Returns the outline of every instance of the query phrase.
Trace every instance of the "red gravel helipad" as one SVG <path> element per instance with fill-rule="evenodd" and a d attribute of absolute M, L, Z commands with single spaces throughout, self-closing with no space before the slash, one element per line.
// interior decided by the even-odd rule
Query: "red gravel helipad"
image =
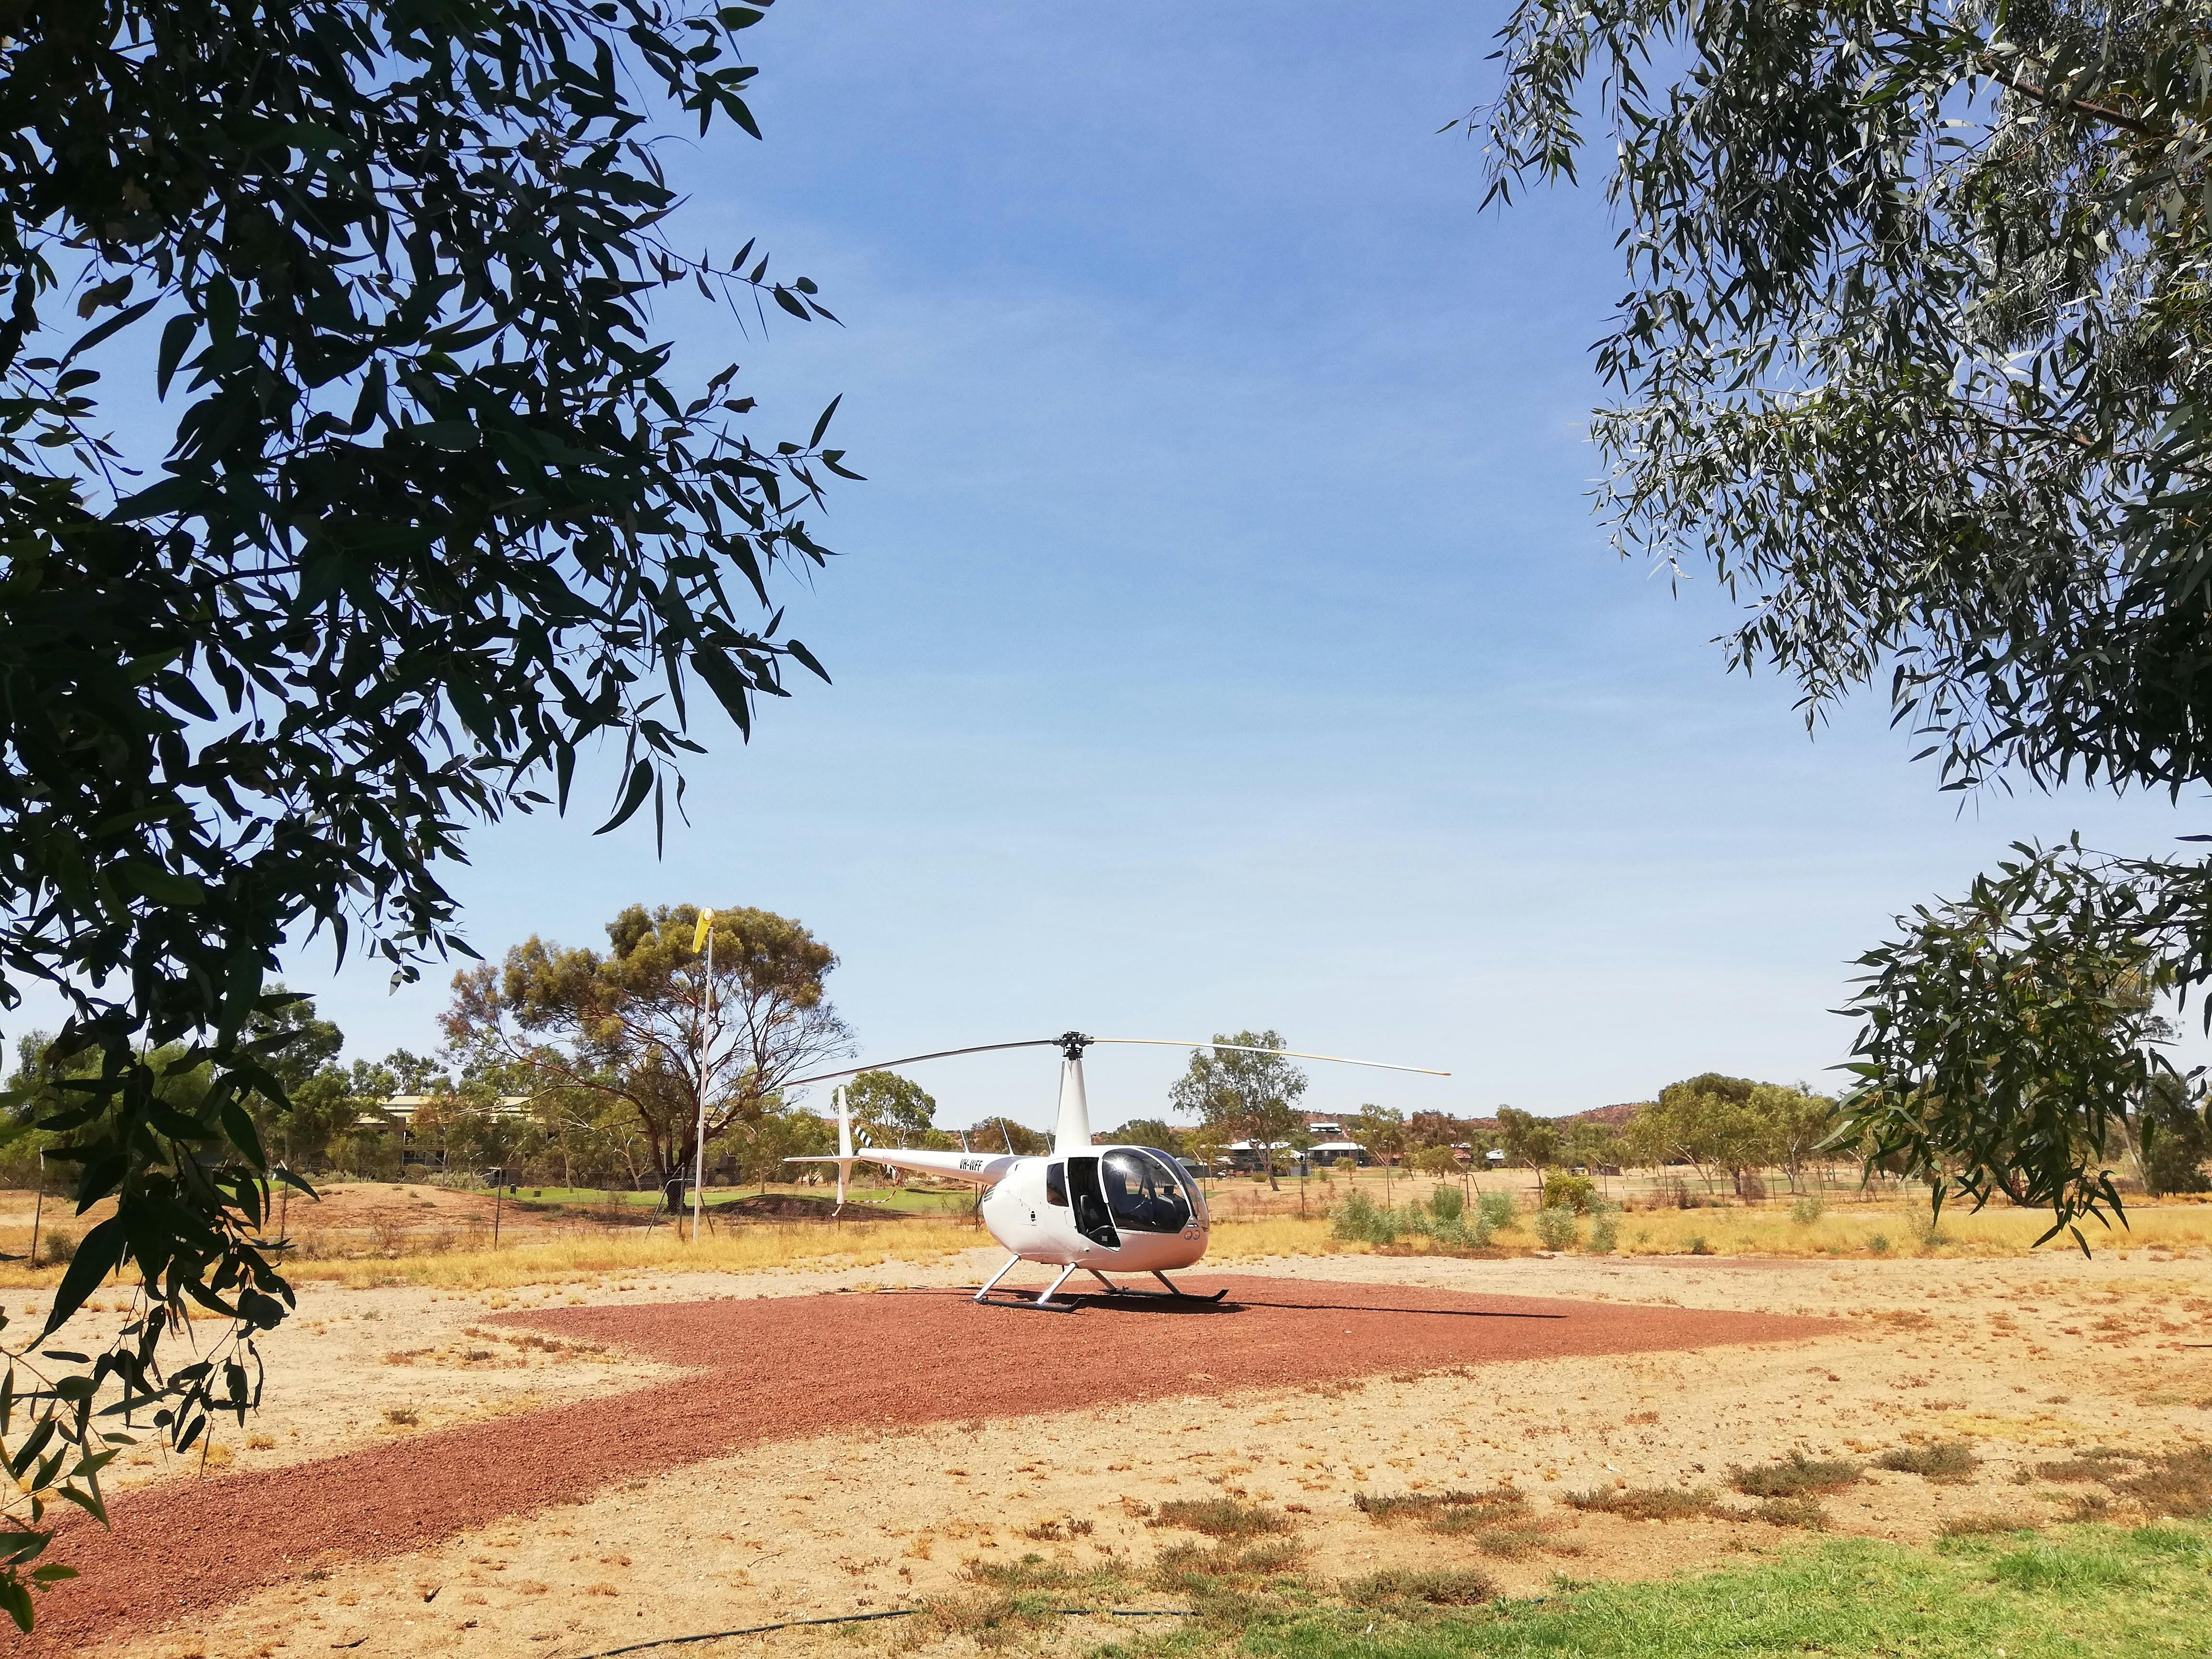
<path fill-rule="evenodd" d="M 52 1552 L 84 1575 L 40 1597 L 38 1634 L 13 1650 L 26 1656 L 70 1653 L 124 1634 L 149 1634 L 320 1564 L 389 1557 L 434 1546 L 466 1529 L 747 1446 L 856 1425 L 898 1430 L 937 1421 L 1060 1412 L 1137 1399 L 1284 1386 L 1419 1369 L 1796 1340 L 1833 1333 L 1837 1322 L 1771 1316 L 1476 1295 L 1341 1282 L 1212 1276 L 1188 1279 L 1192 1289 L 1229 1291 L 1219 1304 L 1079 1297 L 1078 1311 L 1061 1315 L 975 1305 L 962 1291 L 917 1291 L 544 1310 L 502 1317 L 573 1338 L 590 1338 L 697 1370 L 647 1389 L 416 1436 L 270 1472 L 173 1481 L 122 1496 L 112 1507 L 113 1531 L 73 1524 Z M 1188 1365 L 1160 1365 L 1162 1327 L 1172 1328 Z"/>

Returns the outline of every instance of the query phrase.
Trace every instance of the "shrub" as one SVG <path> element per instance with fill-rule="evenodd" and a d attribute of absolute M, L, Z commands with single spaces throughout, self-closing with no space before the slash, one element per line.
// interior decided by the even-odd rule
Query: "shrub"
<path fill-rule="evenodd" d="M 1700 1234 L 1691 1237 L 1688 1243 L 1688 1254 L 1696 1256 L 1707 1256 L 1716 1253 L 1705 1237 Z"/>
<path fill-rule="evenodd" d="M 1763 1179 L 1756 1174 L 1747 1172 L 1741 1177 L 1736 1188 L 1737 1196 L 1744 1201 L 1753 1203 L 1765 1201 L 1768 1195 L 1768 1189 Z"/>
<path fill-rule="evenodd" d="M 1516 1224 L 1520 1208 L 1513 1194 L 1503 1192 L 1480 1193 L 1477 1200 L 1477 1212 L 1480 1226 L 1492 1231 L 1505 1229 Z"/>
<path fill-rule="evenodd" d="M 1566 1207 L 1578 1215 L 1588 1214 L 1598 1201 L 1595 1185 L 1587 1177 L 1564 1172 L 1555 1172 L 1547 1176 L 1542 1185 L 1541 1202 L 1544 1208 Z"/>
<path fill-rule="evenodd" d="M 1733 1467 L 1730 1471 L 1732 1483 L 1739 1492 L 1757 1498 L 1790 1498 L 1843 1491 L 1860 1480 L 1861 1466 L 1847 1460 L 1815 1461 L 1796 1450 L 1787 1460 L 1747 1468 Z"/>
<path fill-rule="evenodd" d="M 1606 1204 L 1598 1210 L 1593 1219 L 1588 1248 L 1594 1253 L 1610 1255 L 1618 1248 L 1618 1206 Z"/>
<path fill-rule="evenodd" d="M 2179 1518 L 2203 1518 L 2212 1514 L 2212 1448 L 2198 1445 L 2164 1452 L 2148 1461 L 2141 1471 L 2127 1478 L 2107 1480 L 2113 1490 L 2132 1498 L 2153 1513 Z"/>
<path fill-rule="evenodd" d="M 1535 1218 L 1535 1226 L 1540 1241 L 1548 1249 L 1558 1250 L 1566 1249 L 1574 1243 L 1578 1232 L 1578 1218 L 1572 1208 L 1548 1206 L 1538 1211 Z"/>
<path fill-rule="evenodd" d="M 1752 1512 L 1752 1517 L 1771 1524 L 1817 1531 L 1827 1530 L 1828 1517 L 1817 1498 L 1810 1497 L 1789 1497 L 1769 1499 L 1757 1505 Z"/>
<path fill-rule="evenodd" d="M 1440 1184 L 1431 1194 L 1429 1202 L 1429 1210 L 1435 1222 L 1441 1225 L 1463 1221 L 1466 1206 L 1464 1195 L 1458 1188 Z"/>
<path fill-rule="evenodd" d="M 1892 1246 L 1886 1234 L 1876 1233 L 1869 1239 L 1868 1247 L 1872 1253 L 1878 1255 L 1887 1254 Z"/>
<path fill-rule="evenodd" d="M 1717 1496 L 1707 1488 L 1685 1489 L 1665 1487 L 1600 1487 L 1580 1492 L 1569 1492 L 1563 1496 L 1570 1506 L 1581 1510 L 1607 1513 L 1639 1520 L 1665 1521 L 1708 1516 L 1716 1509 Z"/>
<path fill-rule="evenodd" d="M 73 1261 L 76 1253 L 78 1242 L 75 1236 L 64 1230 L 56 1230 L 41 1235 L 39 1254 L 40 1262 L 50 1264 L 68 1264 Z"/>
<path fill-rule="evenodd" d="M 1293 1526 L 1288 1516 L 1281 1512 L 1224 1498 L 1201 1499 L 1175 1499 L 1161 1504 L 1145 1524 L 1150 1528 L 1179 1528 L 1218 1539 L 1242 1539 L 1289 1532 Z"/>
<path fill-rule="evenodd" d="M 1416 1610 L 1429 1607 L 1471 1606 L 1497 1598 L 1498 1587 L 1482 1573 L 1468 1568 L 1423 1569 L 1386 1569 L 1345 1583 L 1340 1589 L 1345 1600 L 1352 1606 L 1377 1611 Z"/>
<path fill-rule="evenodd" d="M 1809 1225 L 1820 1220 L 1826 1212 L 1826 1205 L 1825 1196 L 1817 1191 L 1799 1195 L 1791 1204 L 1790 1215 L 1792 1222 L 1801 1225 Z"/>
<path fill-rule="evenodd" d="M 1355 1190 L 1348 1194 L 1336 1211 L 1332 1222 L 1332 1235 L 1342 1241 L 1387 1244 L 1395 1242 L 1401 1231 L 1399 1218 L 1395 1210 L 1378 1205 L 1365 1194 Z"/>
<path fill-rule="evenodd" d="M 1419 1520 L 1439 1530 L 1460 1530 L 1462 1526 L 1519 1520 L 1526 1511 L 1528 1499 L 1514 1487 L 1500 1486 L 1480 1492 L 1455 1489 L 1443 1492 L 1382 1495 L 1355 1493 L 1354 1506 L 1375 1522 L 1388 1523 L 1402 1520 Z M 1445 1528 L 1437 1524 L 1446 1516 L 1464 1516 L 1465 1521 Z"/>
<path fill-rule="evenodd" d="M 1153 1588 L 1174 1593 L 1197 1595 L 1218 1595 L 1224 1586 L 1288 1571 L 1297 1565 L 1301 1553 L 1295 1540 L 1273 1539 L 1246 1545 L 1206 1545 L 1194 1540 L 1180 1540 L 1164 1548 L 1155 1559 L 1147 1578 Z"/>
<path fill-rule="evenodd" d="M 1980 1461 L 1966 1443 L 1946 1443 L 1932 1445 L 1901 1448 L 1891 1451 L 1876 1460 L 1875 1467 L 1885 1470 L 1917 1474 L 1933 1480 L 1953 1481 L 1963 1480 L 1979 1466 Z"/>

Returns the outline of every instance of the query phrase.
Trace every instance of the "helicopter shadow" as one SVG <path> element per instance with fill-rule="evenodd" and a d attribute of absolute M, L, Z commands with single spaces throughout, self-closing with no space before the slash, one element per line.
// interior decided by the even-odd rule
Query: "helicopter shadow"
<path fill-rule="evenodd" d="M 1116 1296 L 1097 1291 L 1063 1292 L 1056 1307 L 1040 1307 L 1032 1300 L 989 1302 L 980 1305 L 1011 1310 L 1069 1314 L 1100 1311 L 1181 1317 L 1218 1317 L 1263 1310 L 1424 1316 L 1456 1319 L 1559 1322 L 1570 1316 L 1556 1312 L 1263 1300 L 1225 1298 L 1176 1297 L 1143 1294 Z"/>

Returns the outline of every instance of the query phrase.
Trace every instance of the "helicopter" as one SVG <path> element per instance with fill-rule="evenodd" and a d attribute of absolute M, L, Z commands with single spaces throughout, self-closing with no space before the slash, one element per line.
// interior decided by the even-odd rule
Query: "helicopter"
<path fill-rule="evenodd" d="M 983 1189 L 979 1214 L 994 1238 L 1012 1255 L 975 1294 L 975 1303 L 1066 1311 L 1074 1304 L 1054 1299 L 1071 1276 L 1086 1271 L 1115 1296 L 1164 1296 L 1188 1301 L 1218 1302 L 1224 1291 L 1202 1297 L 1182 1291 L 1166 1275 L 1196 1264 L 1207 1249 L 1210 1223 L 1204 1194 L 1175 1157 L 1156 1147 L 1092 1144 L 1083 1068 L 1083 1053 L 1093 1045 L 1162 1046 L 1265 1054 L 1440 1076 L 1450 1073 L 1426 1068 L 1231 1043 L 1099 1037 L 1070 1030 L 1061 1036 L 938 1051 L 790 1080 L 789 1088 L 851 1077 L 866 1071 L 965 1054 L 1038 1047 L 1057 1047 L 1063 1055 L 1051 1152 L 1043 1155 L 855 1147 L 844 1089 L 837 1089 L 838 1150 L 836 1154 L 790 1158 L 786 1162 L 837 1165 L 837 1202 L 842 1207 L 853 1165 L 863 1161 L 968 1182 Z M 1024 1260 L 1061 1268 L 1057 1279 L 1033 1301 L 1017 1297 L 1011 1304 L 992 1304 L 993 1292 L 1009 1272 Z M 1164 1291 L 1135 1291 L 1109 1279 L 1108 1272 L 1152 1275 Z"/>

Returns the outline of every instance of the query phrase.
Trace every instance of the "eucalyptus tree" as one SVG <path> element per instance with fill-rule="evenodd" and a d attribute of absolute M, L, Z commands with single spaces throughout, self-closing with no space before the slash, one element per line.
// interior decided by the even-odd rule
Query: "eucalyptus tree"
<path fill-rule="evenodd" d="M 779 1106 L 787 1080 L 849 1050 L 851 1035 L 826 995 L 824 981 L 838 959 L 799 922 L 759 908 L 715 908 L 702 940 L 698 906 L 627 907 L 607 927 L 609 950 L 562 946 L 534 936 L 507 951 L 503 962 L 457 973 L 444 1029 L 453 1052 L 531 1094 L 596 1099 L 628 1112 L 644 1137 L 659 1180 L 680 1202 L 680 1185 L 704 1144 L 749 1131 Z"/>
<path fill-rule="evenodd" d="M 757 321 L 826 318 L 811 281 L 776 279 L 755 245 L 705 254 L 679 218 L 655 123 L 757 132 L 738 40 L 766 6 L 690 0 L 23 0 L 0 28 L 0 1007 L 37 988 L 66 1004 L 58 1054 L 98 1062 L 46 1125 L 79 1170 L 78 1202 L 120 1205 L 87 1232 L 41 1328 L 51 1334 L 111 1272 L 128 1269 L 145 1302 L 120 1345 L 84 1362 L 16 1356 L 0 1427 L 15 1482 L 0 1508 L 0 1607 L 27 1626 L 55 1499 L 100 1511 L 103 1408 L 120 1390 L 180 1449 L 258 1395 L 251 1340 L 283 1318 L 292 1296 L 264 1242 L 269 1159 L 244 1097 L 279 1095 L 270 978 L 287 939 L 321 937 L 406 979 L 458 941 L 456 905 L 441 879 L 473 823 L 568 802 L 578 750 L 607 743 L 623 763 L 605 827 L 677 802 L 699 686 L 744 730 L 793 665 L 821 672 L 774 604 L 778 568 L 823 561 L 808 520 L 825 480 L 848 471 L 821 419 L 799 441 L 755 440 L 734 368 L 692 375 L 653 318 L 657 297 L 682 286 Z M 164 1103 L 154 1054 L 211 1079 L 191 1111 Z M 191 1306 L 203 1323 L 191 1364 L 156 1363 Z M 115 431 L 146 431 L 158 397 L 174 411 L 168 435 L 142 452 Z M 135 420 L 118 426 L 110 387 L 127 392 Z"/>
<path fill-rule="evenodd" d="M 1170 1103 L 1179 1114 L 1198 1117 L 1205 1127 L 1218 1132 L 1221 1142 L 1241 1139 L 1256 1146 L 1270 1189 L 1278 1189 L 1274 1154 L 1277 1144 L 1287 1142 L 1304 1124 L 1295 1106 L 1308 1087 L 1305 1074 L 1279 1054 L 1243 1052 L 1239 1049 L 1279 1049 L 1285 1045 L 1279 1033 L 1271 1030 L 1216 1036 L 1215 1042 L 1241 1047 L 1194 1049 L 1183 1076 L 1172 1085 Z"/>
<path fill-rule="evenodd" d="M 1502 33 L 1503 90 L 1468 124 L 1488 142 L 1490 198 L 1576 173 L 1591 122 L 1602 124 L 1628 288 L 1595 355 L 1615 398 L 1594 423 L 1611 468 L 1597 497 L 1621 550 L 1711 572 L 1745 609 L 1724 642 L 1730 667 L 1773 666 L 1796 679 L 1808 722 L 1854 688 L 1879 681 L 1950 789 L 2069 781 L 2179 792 L 2212 775 L 2212 536 L 2208 536 L 2212 325 L 2205 179 L 2212 149 L 2212 8 L 2203 0 L 1865 0 L 1851 5 L 1752 0 L 1522 0 Z M 2155 1079 L 2174 1079 L 2146 1011 L 2115 1006 L 2116 986 L 2185 993 L 2212 976 L 2212 865 L 2067 843 L 2025 848 L 1961 898 L 1919 908 L 1865 957 L 1847 1133 L 1867 1153 L 1979 1203 L 2002 1191 L 2052 1211 L 2054 1232 L 2119 1204 L 2105 1160 Z"/>

